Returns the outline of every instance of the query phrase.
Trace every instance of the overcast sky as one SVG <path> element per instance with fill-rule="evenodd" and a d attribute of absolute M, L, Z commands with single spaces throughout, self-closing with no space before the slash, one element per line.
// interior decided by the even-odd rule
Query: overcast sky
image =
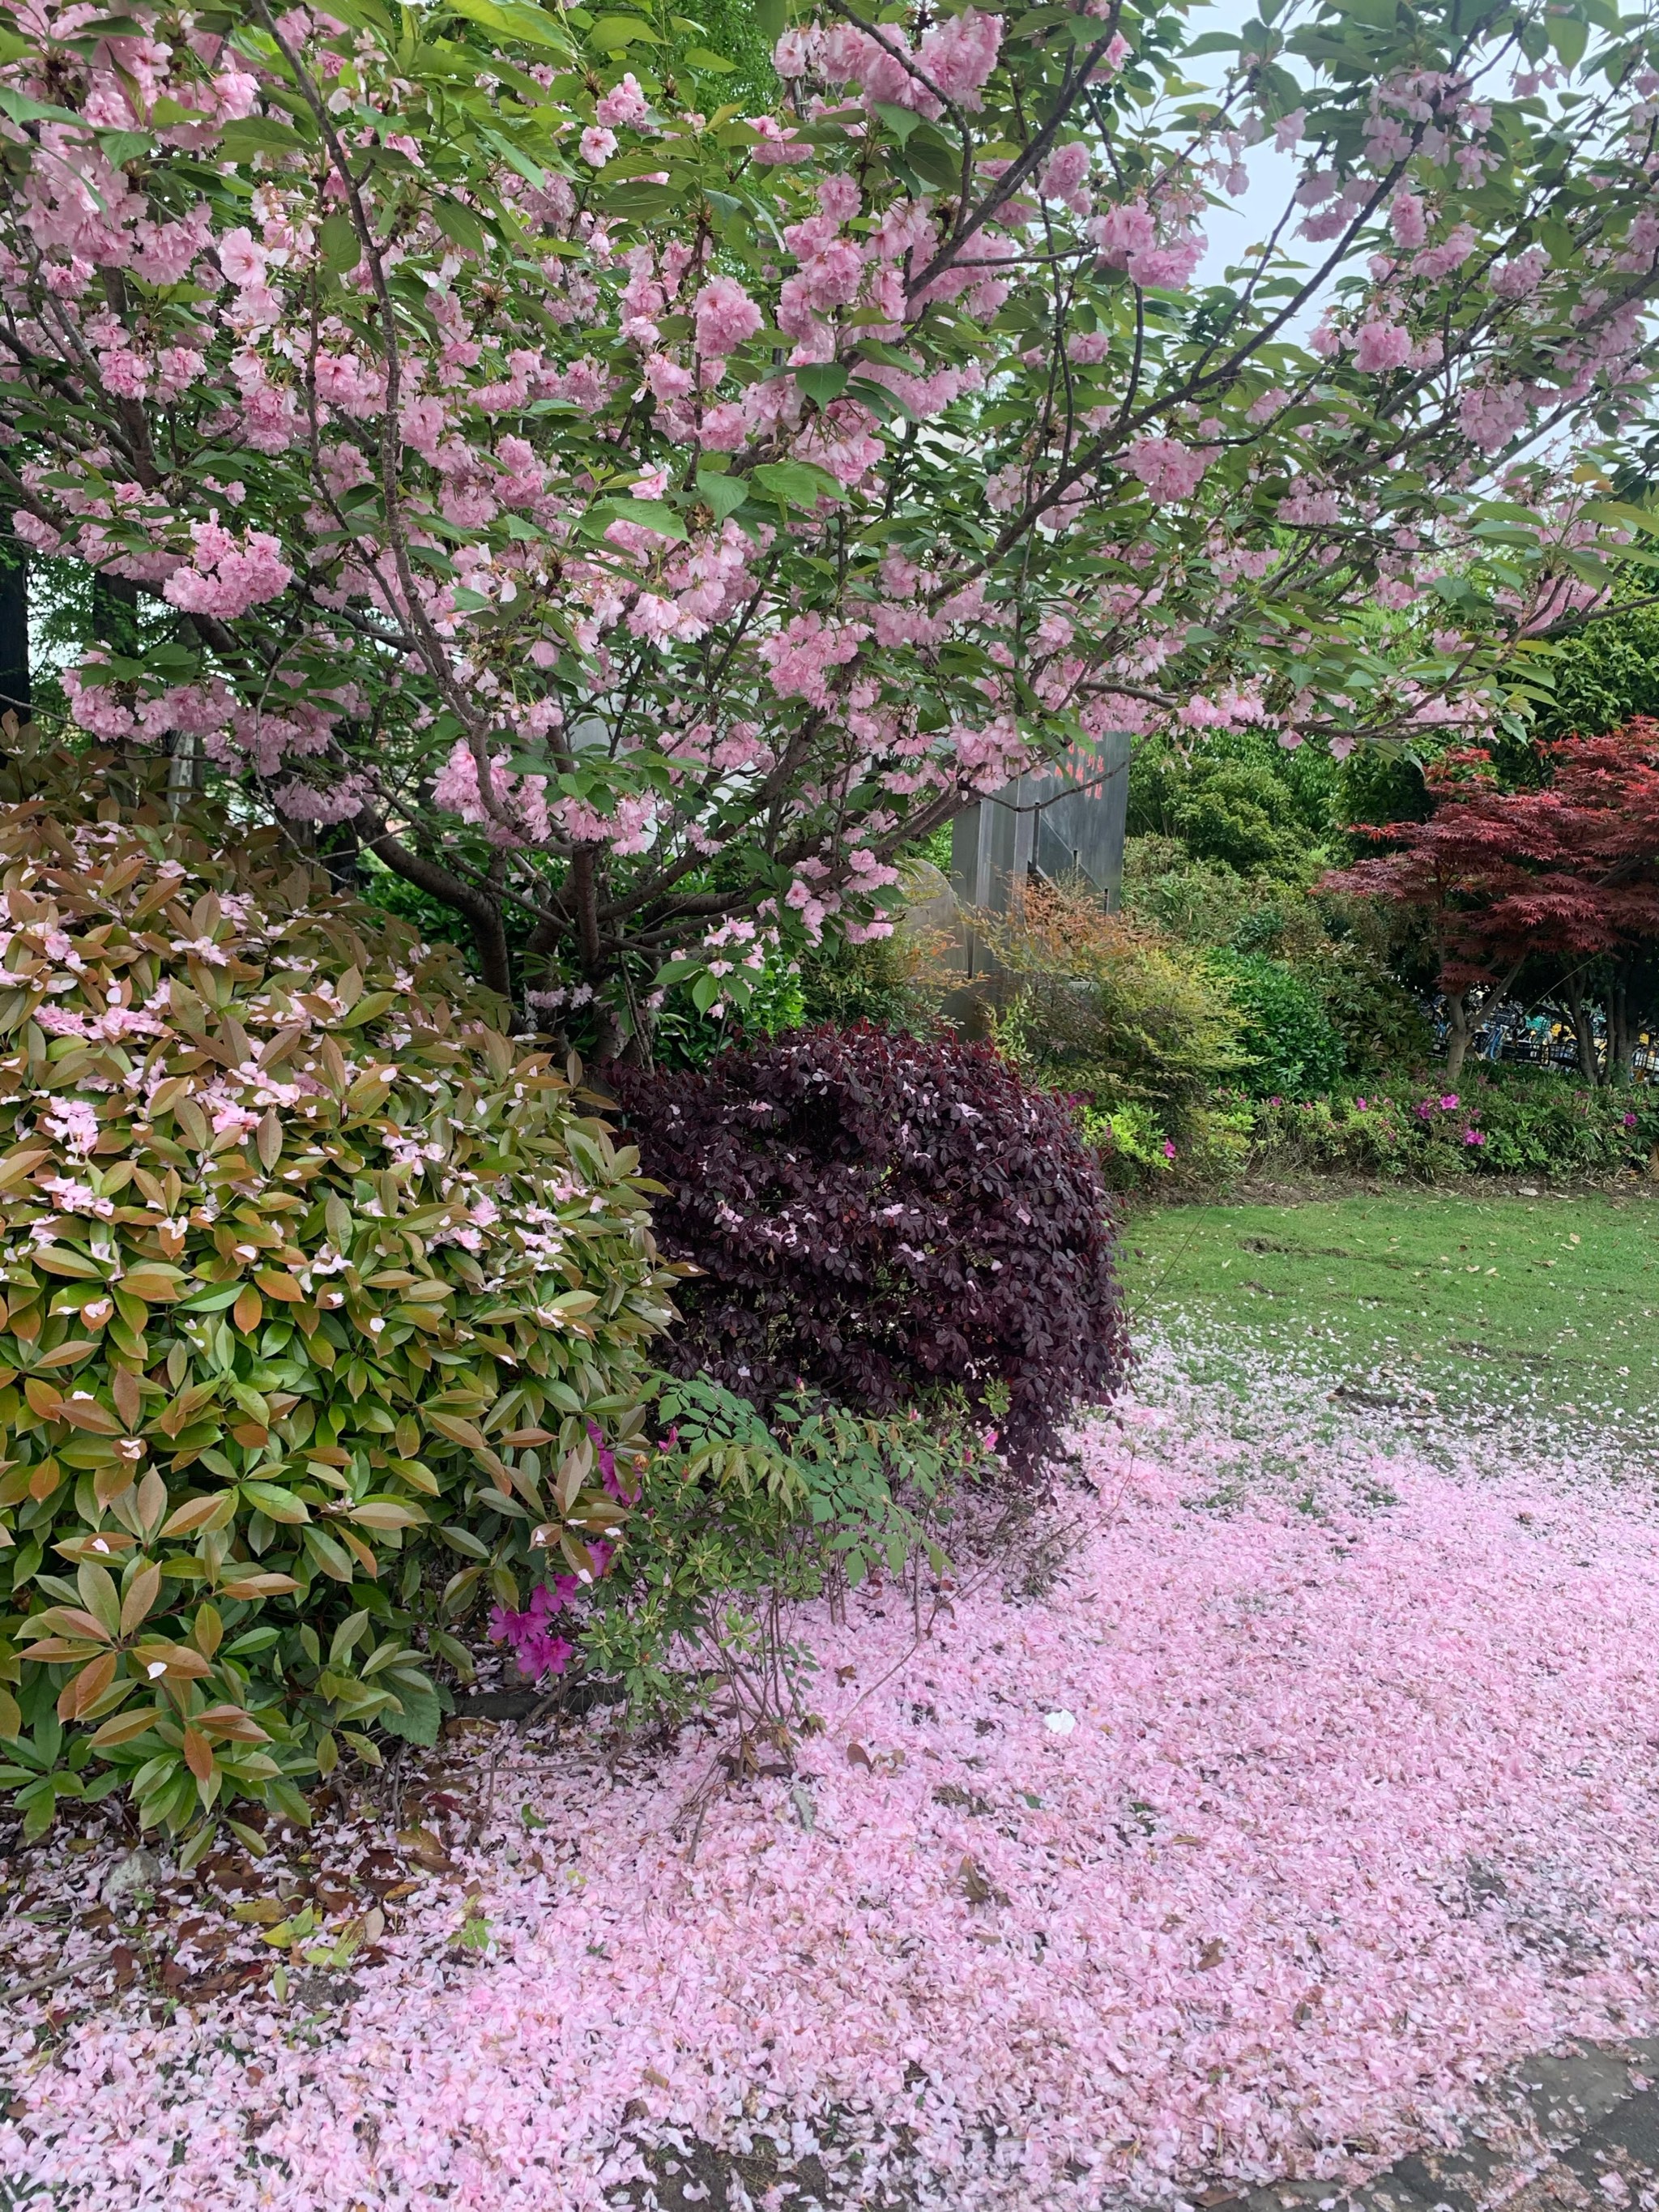
<path fill-rule="evenodd" d="M 1296 185 L 1298 167 L 1294 155 L 1276 151 L 1270 140 L 1249 149 L 1244 159 L 1251 178 L 1250 190 L 1237 201 L 1226 201 L 1208 210 L 1203 222 L 1210 244 L 1194 280 L 1198 284 L 1222 282 L 1226 267 L 1238 264 L 1249 246 L 1266 241 Z M 1257 15 L 1255 0 L 1214 0 L 1214 5 L 1194 9 L 1188 20 L 1194 38 L 1212 30 L 1236 31 Z M 1225 53 L 1200 58 L 1191 68 L 1191 77 L 1218 86 L 1229 59 Z"/>

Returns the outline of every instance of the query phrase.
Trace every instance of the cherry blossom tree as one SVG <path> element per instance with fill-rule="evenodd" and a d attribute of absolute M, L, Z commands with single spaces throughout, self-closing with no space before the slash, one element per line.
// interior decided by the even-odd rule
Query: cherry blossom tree
<path fill-rule="evenodd" d="M 1644 398 L 1658 259 L 1656 27 L 1583 0 L 1431 0 L 1407 13 L 1297 0 L 1234 33 L 1109 1 L 870 10 L 833 0 L 782 30 L 771 112 L 721 100 L 729 65 L 684 16 L 499 0 L 131 10 L 0 0 L 0 469 L 21 535 L 44 559 L 85 564 L 166 619 L 143 654 L 94 647 L 64 678 L 80 725 L 115 744 L 168 745 L 306 836 L 347 835 L 467 920 L 490 981 L 541 1014 L 597 996 L 610 1052 L 648 1041 L 654 993 L 741 1005 L 769 951 L 880 932 L 901 848 L 1024 768 L 1116 732 L 1270 727 L 1283 742 L 1406 744 L 1424 724 L 1524 718 L 1547 633 L 1607 586 L 1613 549 L 1647 521 L 1609 496 Z M 1241 193 L 1268 143 L 1295 162 L 1294 196 L 1238 266 L 1198 285 L 1206 211 Z"/>

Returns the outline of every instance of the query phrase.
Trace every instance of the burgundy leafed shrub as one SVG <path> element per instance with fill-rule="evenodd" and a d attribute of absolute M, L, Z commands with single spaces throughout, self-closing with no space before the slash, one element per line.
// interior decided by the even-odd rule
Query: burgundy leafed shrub
<path fill-rule="evenodd" d="M 918 1405 L 953 1383 L 999 1428 L 1012 1465 L 1028 1469 L 1044 1455 L 1074 1403 L 1103 1401 L 1121 1381 L 1127 1354 L 1103 1184 L 1060 1099 L 1031 1088 L 988 1046 L 915 1040 L 863 1027 L 807 1030 L 684 1073 L 611 1072 L 646 1172 L 669 1188 L 654 1216 L 664 1252 L 704 1272 L 684 1280 L 677 1297 L 685 1317 L 669 1356 L 684 1374 L 702 1370 L 766 1408 L 800 1381 L 848 1405 L 878 1413 Z"/>

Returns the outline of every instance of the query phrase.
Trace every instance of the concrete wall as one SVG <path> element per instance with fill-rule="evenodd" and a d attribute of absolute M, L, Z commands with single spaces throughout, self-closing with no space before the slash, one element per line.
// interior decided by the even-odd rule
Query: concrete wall
<path fill-rule="evenodd" d="M 1075 747 L 1056 770 L 1022 777 L 956 818 L 952 830 L 951 887 L 961 906 L 1003 914 L 1031 873 L 1053 881 L 1081 874 L 1093 883 L 1108 908 L 1117 903 L 1121 891 L 1132 738 L 1111 733 L 1091 745 Z M 959 968 L 966 981 L 997 975 L 999 966 L 975 932 L 963 922 Z"/>

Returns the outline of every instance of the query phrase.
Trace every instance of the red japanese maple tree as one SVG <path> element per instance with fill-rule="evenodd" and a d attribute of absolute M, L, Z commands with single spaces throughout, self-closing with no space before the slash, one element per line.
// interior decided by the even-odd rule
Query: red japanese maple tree
<path fill-rule="evenodd" d="M 1563 994 L 1574 1008 L 1582 1063 L 1593 1080 L 1596 1067 L 1582 1013 L 1583 971 L 1602 955 L 1613 961 L 1608 997 L 1608 1073 L 1627 1063 L 1632 1036 L 1626 972 L 1659 937 L 1659 722 L 1638 718 L 1616 732 L 1540 746 L 1549 780 L 1539 789 L 1505 793 L 1498 787 L 1489 754 L 1477 748 L 1450 751 L 1426 772 L 1436 809 L 1427 822 L 1354 826 L 1391 848 L 1326 877 L 1321 887 L 1389 899 L 1426 915 L 1440 959 L 1440 981 L 1449 1020 L 1447 1071 L 1455 1076 L 1481 1015 L 1509 995 L 1528 961 L 1541 957 L 1560 963 Z"/>

